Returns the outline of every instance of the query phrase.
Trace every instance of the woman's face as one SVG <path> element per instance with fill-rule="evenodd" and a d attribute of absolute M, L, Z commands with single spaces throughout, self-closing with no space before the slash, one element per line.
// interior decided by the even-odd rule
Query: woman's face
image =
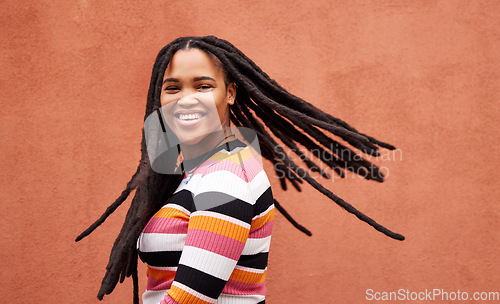
<path fill-rule="evenodd" d="M 206 53 L 198 49 L 178 50 L 171 59 L 164 74 L 161 97 L 161 103 L 165 119 L 169 127 L 176 135 L 181 143 L 188 145 L 195 145 L 210 134 L 227 126 L 229 122 L 229 105 L 234 103 L 235 93 L 235 85 L 231 84 L 226 88 L 224 80 L 224 74 L 221 68 L 214 64 L 213 59 Z"/>

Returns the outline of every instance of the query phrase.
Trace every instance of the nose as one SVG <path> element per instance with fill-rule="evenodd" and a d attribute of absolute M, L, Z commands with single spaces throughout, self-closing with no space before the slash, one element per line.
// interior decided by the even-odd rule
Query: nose
<path fill-rule="evenodd" d="M 177 101 L 177 104 L 181 106 L 187 107 L 198 104 L 199 102 L 199 100 L 193 95 L 195 94 L 190 94 L 185 96 L 184 96 Z"/>

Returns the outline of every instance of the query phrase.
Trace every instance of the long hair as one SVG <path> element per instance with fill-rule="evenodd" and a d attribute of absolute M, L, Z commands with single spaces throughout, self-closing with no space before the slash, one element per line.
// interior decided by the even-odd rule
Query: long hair
<path fill-rule="evenodd" d="M 349 170 L 367 179 L 382 182 L 385 177 L 376 166 L 361 157 L 355 157 L 359 152 L 375 157 L 379 156 L 379 148 L 396 149 L 391 145 L 380 141 L 361 133 L 343 121 L 324 112 L 302 99 L 289 93 L 259 68 L 256 64 L 230 43 L 213 36 L 204 37 L 184 37 L 176 39 L 164 47 L 159 53 L 154 64 L 147 98 L 145 118 L 161 107 L 160 99 L 163 76 L 172 56 L 179 50 L 197 48 L 207 53 L 218 62 L 223 70 L 226 82 L 235 82 L 237 100 L 230 108 L 230 120 L 235 126 L 251 128 L 258 136 L 262 156 L 272 162 L 283 189 L 287 190 L 287 182 L 301 192 L 300 184 L 305 181 L 338 205 L 385 235 L 398 240 L 404 240 L 403 236 L 389 230 L 361 212 L 326 188 L 312 177 L 304 168 L 295 163 L 276 140 L 278 139 L 298 156 L 311 172 L 317 172 L 325 178 L 330 178 L 329 174 L 308 157 L 299 149 L 299 145 L 310 151 L 316 158 L 340 177 L 345 177 L 345 171 Z M 152 171 L 146 148 L 144 132 L 141 144 L 141 158 L 138 168 L 119 197 L 110 205 L 98 220 L 76 238 L 77 242 L 91 233 L 100 225 L 123 203 L 132 191 L 137 189 L 120 232 L 114 243 L 98 295 L 101 301 L 103 296 L 112 292 L 118 282 L 122 282 L 127 277 L 133 276 L 134 286 L 134 303 L 138 303 L 137 255 L 136 242 L 147 221 L 156 213 L 173 193 L 181 181 L 183 175 L 166 175 Z M 311 232 L 299 224 L 290 216 L 279 202 L 275 200 L 275 206 L 296 228 L 310 236 Z"/>

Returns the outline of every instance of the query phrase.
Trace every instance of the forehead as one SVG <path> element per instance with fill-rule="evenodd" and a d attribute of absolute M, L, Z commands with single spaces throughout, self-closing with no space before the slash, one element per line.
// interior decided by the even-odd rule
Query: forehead
<path fill-rule="evenodd" d="M 222 70 L 215 64 L 213 59 L 206 53 L 198 49 L 189 49 L 187 50 L 179 50 L 173 55 L 166 69 L 164 77 L 172 77 L 181 78 L 195 76 L 203 76 L 201 75 L 216 77 L 222 75 Z"/>

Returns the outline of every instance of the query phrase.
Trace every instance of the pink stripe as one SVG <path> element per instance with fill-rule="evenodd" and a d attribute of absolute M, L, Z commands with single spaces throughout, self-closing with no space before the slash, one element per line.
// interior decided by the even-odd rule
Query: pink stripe
<path fill-rule="evenodd" d="M 249 181 L 252 181 L 255 176 L 263 170 L 263 169 L 262 165 L 258 162 L 256 158 L 252 157 L 243 161 L 242 166 L 245 170 L 247 174 Z"/>
<path fill-rule="evenodd" d="M 207 231 L 195 229 L 190 229 L 186 239 L 185 246 L 191 246 L 203 249 L 226 257 L 237 261 L 240 256 L 245 244 L 229 237 L 225 236 L 215 233 Z"/>
<path fill-rule="evenodd" d="M 195 175 L 201 174 L 205 174 L 210 167 L 215 164 L 217 164 L 217 160 L 215 159 L 211 159 L 213 160 L 208 160 L 198 167 L 195 172 Z M 185 179 L 187 176 L 187 174 L 185 174 L 184 177 Z"/>
<path fill-rule="evenodd" d="M 165 290 L 170 289 L 173 282 L 173 279 L 169 280 L 159 280 L 153 277 L 148 274 L 147 277 L 148 277 L 146 289 L 149 290 Z"/>
<path fill-rule="evenodd" d="M 180 304 L 180 303 L 174 300 L 170 295 L 166 294 L 165 298 L 159 303 L 162 304 Z"/>
<path fill-rule="evenodd" d="M 249 237 L 250 238 L 262 238 L 267 237 L 271 235 L 274 222 L 274 220 L 273 220 L 266 222 L 262 227 L 255 229 L 250 230 Z"/>
<path fill-rule="evenodd" d="M 145 233 L 161 233 L 178 234 L 182 234 L 187 232 L 188 222 L 183 220 L 167 218 L 151 218 L 147 225 L 145 227 L 143 231 Z"/>
<path fill-rule="evenodd" d="M 263 170 L 261 165 L 254 157 L 250 157 L 242 162 L 243 163 L 239 165 L 228 159 L 225 159 L 221 161 L 216 163 L 215 160 L 211 161 L 205 165 L 199 167 L 196 171 L 195 175 L 202 174 L 202 177 L 213 172 L 224 170 L 231 172 L 246 182 L 252 181 L 257 174 Z M 245 168 L 245 172 L 243 172 L 242 167 Z"/>
<path fill-rule="evenodd" d="M 220 169 L 224 169 L 228 171 L 232 172 L 238 175 L 236 172 L 241 173 L 243 167 L 246 174 L 244 177 L 239 177 L 248 182 L 253 180 L 256 175 L 264 169 L 262 167 L 254 157 L 251 157 L 243 161 L 240 165 L 239 165 L 227 159 L 222 161 L 218 164 L 212 167 L 217 167 Z"/>
<path fill-rule="evenodd" d="M 229 160 L 224 160 L 210 167 L 203 173 L 203 177 L 208 174 L 222 170 L 228 171 L 234 174 L 244 181 L 248 182 L 247 178 L 244 172 L 240 166 L 233 162 Z"/>
<path fill-rule="evenodd" d="M 196 173 L 201 172 L 203 172 L 207 170 L 207 168 L 208 168 L 214 164 L 218 162 L 217 161 L 216 159 L 212 159 L 208 160 L 203 163 L 197 168 Z"/>
<path fill-rule="evenodd" d="M 258 284 L 254 284 L 244 283 L 232 280 L 229 280 L 226 284 L 222 292 L 223 293 L 227 294 L 240 295 L 265 295 L 266 293 L 266 289 L 265 282 L 260 283 Z"/>

